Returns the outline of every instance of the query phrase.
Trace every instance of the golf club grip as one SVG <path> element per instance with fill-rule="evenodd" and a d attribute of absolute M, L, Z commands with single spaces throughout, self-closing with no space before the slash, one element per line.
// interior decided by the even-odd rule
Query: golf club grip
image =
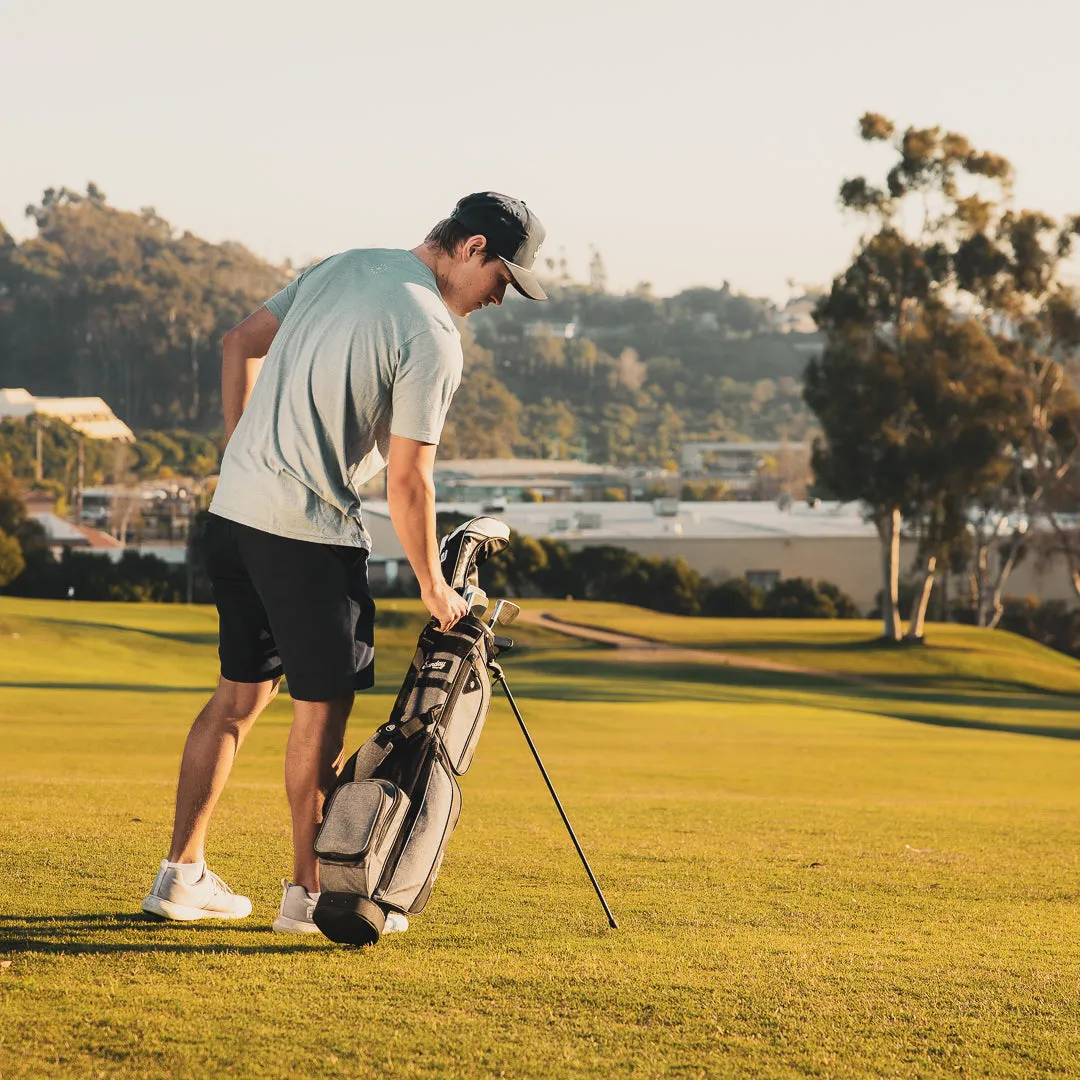
<path fill-rule="evenodd" d="M 522 715 L 500 669 L 496 669 L 495 674 L 496 679 L 500 684 L 504 691 L 557 808 L 603 908 L 611 928 L 617 929 L 618 925 L 567 816 L 523 719 Z"/>

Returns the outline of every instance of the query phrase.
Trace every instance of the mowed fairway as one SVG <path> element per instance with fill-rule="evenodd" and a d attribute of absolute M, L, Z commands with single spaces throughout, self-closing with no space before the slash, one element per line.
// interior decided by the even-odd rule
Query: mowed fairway
<path fill-rule="evenodd" d="M 610 605 L 547 605 L 565 618 L 672 641 L 690 648 L 771 658 L 822 672 L 785 674 L 684 658 L 646 663 L 528 627 L 504 664 L 551 774 L 622 927 L 611 932 L 505 702 L 496 697 L 473 769 L 463 778 L 464 814 L 429 906 L 406 933 L 358 951 L 269 933 L 290 859 L 281 761 L 291 713 L 284 695 L 263 717 L 242 752 L 211 832 L 210 864 L 256 905 L 247 921 L 176 926 L 143 921 L 137 910 L 168 844 L 176 770 L 187 727 L 216 679 L 214 611 L 176 606 L 0 601 L 0 1077 L 165 1077 L 1062 1077 L 1080 1075 L 1080 665 L 1005 634 L 933 627 L 925 650 L 874 650 L 872 624 L 689 621 Z M 379 685 L 354 710 L 349 749 L 386 715 L 422 619 L 418 604 L 401 601 L 377 631 Z"/>

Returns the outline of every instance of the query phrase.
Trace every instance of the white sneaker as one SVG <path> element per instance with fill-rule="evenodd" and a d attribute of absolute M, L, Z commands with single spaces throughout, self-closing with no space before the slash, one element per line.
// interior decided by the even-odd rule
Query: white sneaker
<path fill-rule="evenodd" d="M 163 859 L 149 895 L 143 901 L 141 907 L 144 912 L 161 919 L 177 921 L 191 921 L 208 918 L 239 919 L 248 916 L 252 910 L 251 899 L 235 894 L 222 879 L 207 868 L 199 881 L 191 885 L 186 883 L 180 870 Z"/>
<path fill-rule="evenodd" d="M 272 931 L 283 933 L 317 934 L 321 932 L 313 920 L 313 912 L 318 901 L 319 894 L 310 894 L 305 887 L 293 884 L 282 879 L 283 895 L 279 912 L 272 925 Z M 409 921 L 405 915 L 395 912 L 388 912 L 386 916 L 382 934 L 406 932 L 409 927 Z"/>
<path fill-rule="evenodd" d="M 403 914 L 396 912 L 389 912 L 386 916 L 385 923 L 382 932 L 383 935 L 391 933 L 399 933 L 407 931 L 409 927 L 409 922 L 407 917 Z"/>
<path fill-rule="evenodd" d="M 312 914 L 317 903 L 319 894 L 311 895 L 304 886 L 293 884 L 282 879 L 283 893 L 279 914 L 272 923 L 272 931 L 282 933 L 317 934 L 322 933 L 313 921 Z"/>

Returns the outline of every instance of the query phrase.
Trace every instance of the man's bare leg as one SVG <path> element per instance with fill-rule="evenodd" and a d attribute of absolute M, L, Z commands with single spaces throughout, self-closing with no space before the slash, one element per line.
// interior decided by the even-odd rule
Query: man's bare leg
<path fill-rule="evenodd" d="M 206 833 L 216 803 L 224 787 L 241 744 L 260 713 L 276 696 L 280 679 L 252 684 L 235 682 L 222 678 L 213 695 L 194 722 L 185 745 L 178 784 L 172 844 L 168 858 L 170 862 L 189 863 L 203 859 Z"/>
<path fill-rule="evenodd" d="M 319 892 L 318 864 L 314 852 L 315 833 L 321 820 L 324 799 L 342 764 L 345 729 L 354 698 L 351 693 L 345 697 L 327 702 L 294 701 L 294 721 L 289 735 L 285 765 L 286 788 L 292 816 L 294 855 L 293 883 L 304 886 L 310 893 Z"/>

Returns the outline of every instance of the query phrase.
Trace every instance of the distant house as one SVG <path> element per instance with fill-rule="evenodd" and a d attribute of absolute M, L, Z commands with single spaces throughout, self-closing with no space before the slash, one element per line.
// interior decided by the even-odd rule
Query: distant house
<path fill-rule="evenodd" d="M 94 439 L 134 442 L 136 437 L 129 427 L 117 417 L 101 397 L 35 397 L 24 389 L 0 389 L 0 420 L 11 418 L 26 418 L 35 414 L 59 419 L 80 433 Z"/>
<path fill-rule="evenodd" d="M 53 555 L 59 557 L 64 549 L 75 549 L 111 555 L 118 558 L 126 546 L 113 537 L 96 529 L 70 522 L 47 510 L 36 510 L 31 512 L 31 516 L 41 525 L 45 532 L 45 540 Z"/>
<path fill-rule="evenodd" d="M 682 473 L 686 476 L 706 477 L 723 481 L 733 492 L 749 489 L 767 461 L 786 455 L 805 456 L 809 451 L 807 444 L 800 442 L 765 441 L 751 442 L 710 441 L 685 441 L 680 449 L 680 462 Z"/>
<path fill-rule="evenodd" d="M 445 501 L 469 501 L 520 500 L 527 490 L 547 499 L 600 499 L 608 489 L 618 489 L 626 495 L 631 495 L 634 478 L 630 472 L 607 465 L 570 460 L 513 458 L 509 459 L 479 459 L 438 461 L 435 468 L 436 497 Z"/>

